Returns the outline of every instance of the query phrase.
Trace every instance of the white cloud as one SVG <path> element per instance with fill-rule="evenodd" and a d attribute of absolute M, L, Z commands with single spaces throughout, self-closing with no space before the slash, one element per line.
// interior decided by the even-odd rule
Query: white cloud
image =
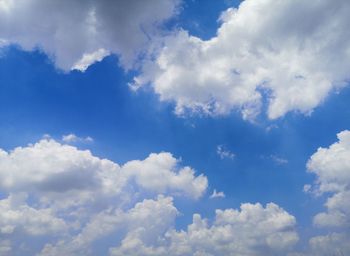
<path fill-rule="evenodd" d="M 294 230 L 295 218 L 276 205 L 271 203 L 264 207 L 259 204 L 242 204 L 241 209 L 217 210 L 214 222 L 210 225 L 208 221 L 195 214 L 193 223 L 184 231 L 175 229 L 175 222 L 179 212 L 170 196 L 197 198 L 203 194 L 207 187 L 207 179 L 204 175 L 195 176 L 192 168 L 179 166 L 179 162 L 169 153 L 150 154 L 146 159 L 130 161 L 123 165 L 119 165 L 109 160 L 96 157 L 88 150 L 80 150 L 73 146 L 61 144 L 47 136 L 35 144 L 16 148 L 9 152 L 0 149 L 0 190 L 4 198 L 0 200 L 0 237 L 4 242 L 0 244 L 0 251 L 4 254 L 18 254 L 33 255 L 39 253 L 44 256 L 63 254 L 68 255 L 94 255 L 94 244 L 101 242 L 112 255 L 242 255 L 253 256 L 263 252 L 267 255 L 284 255 L 296 242 L 298 237 Z M 30 243 L 35 237 L 39 238 L 33 248 Z"/>
<path fill-rule="evenodd" d="M 314 237 L 311 239 L 309 243 L 312 251 L 311 255 L 318 256 L 327 256 L 331 255 L 338 256 L 342 256 L 349 255 L 350 253 L 350 234 L 348 233 L 332 233 L 327 235 Z"/>
<path fill-rule="evenodd" d="M 279 165 L 283 165 L 288 163 L 288 160 L 284 158 L 280 157 L 276 155 L 270 155 L 270 157 L 275 163 Z"/>
<path fill-rule="evenodd" d="M 14 233 L 18 231 L 22 231 L 30 235 L 41 235 L 62 232 L 66 231 L 68 227 L 67 226 L 64 220 L 61 219 L 54 216 L 54 214 L 51 209 L 37 209 L 33 208 L 26 204 L 26 199 L 25 195 L 10 195 L 8 198 L 0 200 L 0 236 L 4 234 L 10 234 Z"/>
<path fill-rule="evenodd" d="M 226 114 L 233 110 L 239 110 L 245 119 L 253 119 L 261 110 L 263 94 L 267 94 L 268 108 L 267 114 L 270 119 L 278 118 L 290 111 L 297 111 L 308 114 L 323 101 L 330 92 L 343 87 L 349 79 L 350 58 L 350 47 L 348 43 L 350 36 L 348 28 L 350 24 L 350 3 L 345 0 L 308 1 L 296 0 L 275 1 L 271 0 L 244 0 L 237 9 L 231 8 L 222 13 L 220 19 L 221 25 L 213 38 L 206 40 L 190 35 L 187 31 L 179 30 L 168 36 L 151 53 L 152 59 L 144 61 L 142 72 L 133 82 L 134 89 L 149 83 L 162 100 L 174 101 L 176 105 L 176 113 L 183 116 L 187 111 L 216 115 Z"/>
<path fill-rule="evenodd" d="M 350 131 L 345 130 L 337 134 L 338 140 L 327 148 L 320 147 L 310 158 L 307 164 L 308 171 L 315 174 L 317 178 L 313 185 L 307 184 L 304 187 L 304 192 L 313 194 L 317 196 L 324 194 L 327 199 L 325 206 L 327 210 L 316 215 L 313 219 L 314 225 L 321 227 L 326 234 L 322 235 L 318 235 L 310 238 L 309 243 L 309 248 L 302 252 L 296 252 L 287 256 L 329 256 L 327 255 L 341 256 L 350 255 L 350 235 L 349 231 L 350 223 L 350 137 Z M 337 232 L 332 231 L 335 227 Z"/>
<path fill-rule="evenodd" d="M 220 191 L 222 192 L 217 192 L 215 188 L 211 196 L 210 195 L 210 199 L 219 198 L 225 198 L 225 196 L 224 192 Z"/>
<path fill-rule="evenodd" d="M 121 212 L 133 206 L 138 200 L 142 200 L 147 196 L 155 197 L 159 194 L 181 196 L 197 199 L 205 193 L 207 186 L 207 179 L 204 175 L 195 176 L 195 171 L 189 167 L 181 167 L 178 160 L 169 153 L 152 154 L 144 160 L 136 160 L 128 162 L 122 166 L 109 160 L 96 157 L 88 150 L 80 150 L 73 146 L 61 144 L 47 136 L 35 144 L 24 147 L 19 147 L 9 152 L 0 149 L 0 192 L 6 197 L 0 201 L 0 235 L 19 237 L 41 236 L 45 235 L 49 238 L 55 236 L 64 237 L 76 233 L 90 223 L 94 216 L 110 211 Z"/>
<path fill-rule="evenodd" d="M 317 194 L 329 193 L 329 196 L 325 205 L 327 209 L 327 212 L 322 212 L 315 216 L 314 223 L 319 226 L 350 227 L 350 143 L 350 131 L 344 131 L 337 134 L 338 139 L 339 141 L 326 148 L 319 148 L 310 158 L 307 165 L 308 171 L 317 175 L 317 179 L 313 191 Z"/>
<path fill-rule="evenodd" d="M 47 1 L 43 0 L 0 0 L 0 38 L 2 42 L 18 44 L 26 50 L 31 50 L 38 47 L 47 53 L 54 61 L 56 66 L 64 70 L 77 69 L 84 70 L 92 63 L 100 60 L 108 53 L 119 54 L 121 63 L 126 68 L 130 68 L 137 57 L 147 46 L 152 37 L 159 33 L 158 27 L 166 20 L 172 17 L 177 11 L 180 0 L 151 0 L 146 3 L 142 1 L 130 0 L 125 1 L 93 0 L 80 1 L 76 0 Z"/>
<path fill-rule="evenodd" d="M 350 47 L 347 43 L 350 37 L 348 29 L 350 6 L 346 0 L 307 1 L 299 0 L 274 1 L 270 0 L 244 0 L 238 8 L 229 8 L 219 17 L 220 25 L 215 36 L 208 40 L 203 40 L 194 36 L 183 30 L 163 32 L 160 28 L 164 22 L 179 12 L 180 0 L 152 0 L 145 3 L 139 1 L 77 0 L 63 0 L 52 3 L 42 0 L 1 0 L 0 11 L 0 45 L 11 44 L 19 44 L 24 50 L 31 50 L 38 47 L 48 54 L 59 68 L 66 70 L 74 69 L 83 70 L 96 61 L 111 53 L 117 54 L 124 69 L 139 69 L 140 73 L 131 84 L 133 89 L 150 83 L 161 100 L 174 101 L 176 105 L 176 113 L 182 115 L 191 112 L 213 115 L 228 114 L 231 110 L 240 111 L 245 119 L 253 120 L 261 111 L 263 97 L 267 96 L 268 108 L 267 113 L 270 119 L 279 118 L 292 110 L 308 114 L 316 107 L 321 104 L 330 92 L 337 91 L 346 85 L 349 78 L 350 56 Z"/>
<path fill-rule="evenodd" d="M 173 227 L 174 222 L 178 212 L 174 205 L 171 197 L 158 196 L 157 200 L 146 199 L 138 203 L 132 208 L 127 211 L 123 211 L 119 209 L 113 210 L 106 210 L 94 216 L 78 235 L 66 240 L 59 241 L 57 244 L 47 244 L 42 251 L 40 255 L 51 256 L 62 254 L 69 255 L 84 255 L 89 254 L 88 250 L 92 243 L 97 240 L 116 233 L 123 238 L 121 242 L 121 247 L 131 247 L 134 243 L 128 246 L 128 238 L 134 234 L 136 234 L 144 240 L 151 242 L 157 242 L 158 236 L 162 236 L 169 228 Z M 131 254 L 135 255 L 135 251 Z"/>
<path fill-rule="evenodd" d="M 17 191 L 32 191 L 40 195 L 42 201 L 65 194 L 66 198 L 82 201 L 91 200 L 98 195 L 104 196 L 118 194 L 123 190 L 129 180 L 133 179 L 138 187 L 157 193 L 161 193 L 177 195 L 185 195 L 192 198 L 199 198 L 205 191 L 207 187 L 207 179 L 204 175 L 195 176 L 195 171 L 189 167 L 180 168 L 177 160 L 169 153 L 152 154 L 143 161 L 137 160 L 131 161 L 121 166 L 109 160 L 95 157 L 87 150 L 80 150 L 73 146 L 61 144 L 52 139 L 43 139 L 37 143 L 24 147 L 19 147 L 10 152 L 0 150 L 0 188 L 8 192 Z"/>
<path fill-rule="evenodd" d="M 62 137 L 62 141 L 66 143 L 73 143 L 77 142 L 90 143 L 94 141 L 92 137 L 88 136 L 84 138 L 83 137 L 79 137 L 74 134 L 70 133 L 72 134 L 63 135 Z"/>
<path fill-rule="evenodd" d="M 190 197 L 199 198 L 207 188 L 208 184 L 207 178 L 202 175 L 195 177 L 195 171 L 189 167 L 186 167 L 176 170 L 178 162 L 170 153 L 161 153 L 159 154 L 150 154 L 149 157 L 142 161 L 136 160 L 126 163 L 123 167 L 123 171 L 127 177 L 133 178 L 138 185 L 148 190 L 157 192 L 158 193 L 165 193 L 169 191 L 177 192 L 185 194 Z"/>
<path fill-rule="evenodd" d="M 83 72 L 91 65 L 96 62 L 103 60 L 103 58 L 110 54 L 109 53 L 109 52 L 104 49 L 101 48 L 94 52 L 89 54 L 85 53 L 80 60 L 75 63 L 72 68 L 73 69 L 79 70 Z"/>
<path fill-rule="evenodd" d="M 216 151 L 217 155 L 222 159 L 228 158 L 229 159 L 234 159 L 235 155 L 235 154 L 224 147 L 224 145 L 218 145 Z"/>
<path fill-rule="evenodd" d="M 183 256 L 190 255 L 238 255 L 242 256 L 265 255 L 283 255 L 297 242 L 298 237 L 293 229 L 295 224 L 295 219 L 281 208 L 274 204 L 268 204 L 265 208 L 258 204 L 242 204 L 241 209 L 239 210 L 230 209 L 226 210 L 217 210 L 215 220 L 213 224 L 209 225 L 207 219 L 202 219 L 198 213 L 193 216 L 193 223 L 188 226 L 187 231 L 182 231 L 170 230 L 165 234 L 164 238 L 158 240 L 158 246 L 147 242 L 137 233 L 133 233 L 128 236 L 126 241 L 119 247 L 111 249 L 112 254 L 117 256 L 122 255 L 179 255 Z"/>

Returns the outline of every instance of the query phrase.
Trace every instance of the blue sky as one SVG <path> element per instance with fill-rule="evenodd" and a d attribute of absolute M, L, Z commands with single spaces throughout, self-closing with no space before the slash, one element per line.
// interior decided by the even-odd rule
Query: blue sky
<path fill-rule="evenodd" d="M 333 21 L 339 31 L 346 29 L 347 18 L 340 9 L 350 8 L 346 1 L 336 1 L 333 6 L 326 1 L 310 6 L 300 1 L 280 2 L 273 13 L 273 1 L 246 0 L 240 5 L 240 1 L 169 1 L 163 7 L 156 1 L 139 9 L 138 4 L 126 4 L 142 31 L 135 30 L 128 17 L 117 13 L 118 19 L 105 19 L 109 13 L 96 14 L 96 20 L 101 19 L 105 37 L 77 50 L 68 46 L 85 38 L 67 38 L 56 32 L 54 38 L 50 33 L 23 32 L 25 24 L 40 27 L 34 18 L 42 1 L 32 0 L 27 4 L 1 0 L 0 11 L 7 14 L 0 22 L 0 38 L 5 42 L 0 51 L 0 147 L 7 156 L 0 154 L 1 204 L 4 222 L 0 221 L 0 252 L 6 255 L 57 255 L 59 251 L 71 255 L 221 255 L 345 255 L 350 252 L 349 206 L 350 138 L 345 136 L 350 126 L 349 60 L 333 60 L 342 54 L 349 55 L 348 35 L 327 33 L 327 22 L 315 25 L 310 19 L 295 25 L 297 17 L 290 13 L 281 19 L 288 8 L 298 8 L 309 15 L 320 15 L 327 21 Z M 125 185 L 111 174 L 112 187 L 123 192 L 94 192 L 99 173 L 116 169 L 127 178 Z M 56 10 L 44 5 L 42 12 L 57 14 L 57 21 L 39 13 L 39 19 L 49 19 L 50 29 L 64 30 L 63 19 L 71 19 L 71 13 L 63 14 L 70 4 L 62 3 Z M 100 46 L 109 52 L 97 62 L 93 59 L 85 70 L 71 70 L 68 66 L 80 60 L 72 57 L 89 54 Z M 193 215 L 198 213 L 210 222 L 207 228 L 197 227 L 197 232 L 209 237 L 198 241 L 191 234 L 189 225 L 194 225 Z M 216 210 L 237 211 L 238 216 L 225 216 L 230 227 L 228 240 L 214 239 L 224 236 Z M 155 203 L 155 210 L 144 220 L 132 219 L 133 212 L 147 209 L 147 202 Z M 93 223 L 107 220 L 107 230 L 90 229 L 90 237 L 82 235 Z M 160 152 L 169 152 L 178 163 L 165 169 L 160 164 L 171 160 Z M 187 249 L 181 252 L 179 239 L 180 229 L 186 232 Z M 189 181 L 180 173 L 185 165 L 195 170 Z M 84 199 L 89 192 L 102 195 L 93 203 Z M 121 167 L 105 167 L 102 159 L 108 159 Z M 153 4 L 162 9 L 164 16 L 152 14 Z M 145 79 L 136 91 L 131 88 L 137 78 Z M 120 39 L 127 27 L 136 35 Z M 69 242 L 80 235 L 83 242 L 78 246 Z M 20 217 L 7 220 L 6 216 L 19 214 L 15 211 L 24 212 Z M 211 198 L 214 189 L 225 196 Z M 200 186 L 198 177 L 205 177 L 207 184 Z M 263 18 L 261 26 L 255 23 L 254 16 Z M 37 222 L 37 216 L 45 216 L 48 222 Z M 151 18 L 141 16 L 140 10 L 148 11 Z M 273 43 L 258 38 L 265 33 Z M 322 34 L 320 46 L 315 44 L 318 34 Z M 16 147 L 22 147 L 23 153 L 16 155 Z M 154 159 L 146 160 L 151 153 L 158 154 Z M 259 16 L 270 4 L 271 11 Z M 240 19 L 244 21 L 243 30 L 237 25 Z M 129 50 L 142 53 L 131 57 Z M 331 48 L 346 40 L 337 50 Z M 84 150 L 90 150 L 91 156 L 83 155 Z M 121 227 L 117 219 L 129 224 Z M 250 45 L 247 51 L 241 49 L 242 45 Z M 113 34 L 113 24 L 120 33 Z M 312 185 L 308 192 L 304 188 L 306 184 Z M 104 12 L 109 1 L 102 3 Z M 336 203 L 324 205 L 333 198 Z M 272 202 L 278 209 L 266 206 Z M 208 250 L 205 239 L 212 243 Z M 123 1 L 114 8 L 123 8 Z M 174 206 L 179 214 L 173 217 Z M 325 69 L 323 61 L 332 67 Z M 71 139 L 61 139 L 70 133 Z M 25 18 L 16 17 L 20 11 Z M 144 221 L 155 224 L 143 226 Z M 266 231 L 265 220 L 271 228 Z M 155 28 L 154 21 L 162 25 Z M 220 15 L 227 16 L 218 22 Z M 321 146 L 326 152 L 317 151 Z M 191 37 L 200 40 L 193 43 Z M 343 130 L 345 135 L 337 138 Z M 165 184 L 154 183 L 156 179 Z M 170 203 L 163 198 L 175 200 Z M 77 25 L 72 29 L 83 29 Z"/>

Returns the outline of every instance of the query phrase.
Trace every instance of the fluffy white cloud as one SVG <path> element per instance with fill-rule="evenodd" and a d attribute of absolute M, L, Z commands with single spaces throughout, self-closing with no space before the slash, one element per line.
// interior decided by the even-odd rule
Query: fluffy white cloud
<path fill-rule="evenodd" d="M 64 240 L 60 241 L 56 244 L 47 244 L 42 251 L 40 255 L 51 256 L 62 254 L 69 255 L 84 255 L 89 254 L 89 248 L 94 241 L 111 235 L 124 237 L 121 243 L 121 247 L 129 247 L 136 243 L 129 240 L 132 235 L 136 234 L 145 241 L 152 243 L 156 242 L 159 236 L 163 235 L 169 228 L 173 227 L 174 222 L 178 212 L 173 203 L 172 198 L 168 197 L 159 196 L 156 200 L 145 199 L 141 202 L 137 203 L 134 207 L 127 211 L 123 211 L 119 209 L 107 210 L 102 212 L 95 216 L 91 220 L 78 235 L 68 240 Z M 133 251 L 132 255 L 138 254 Z"/>
<path fill-rule="evenodd" d="M 111 249 L 111 255 L 177 255 L 181 256 L 190 255 L 238 255 L 242 256 L 265 255 L 285 255 L 289 248 L 297 242 L 298 236 L 294 230 L 295 218 L 276 205 L 271 203 L 264 208 L 259 204 L 242 204 L 241 209 L 239 210 L 230 209 L 226 210 L 217 210 L 215 220 L 212 225 L 208 225 L 208 220 L 204 219 L 198 214 L 193 215 L 193 223 L 188 226 L 187 231 L 182 231 L 170 230 L 165 234 L 163 238 L 158 240 L 158 246 L 146 241 L 137 233 L 130 233 L 119 247 Z"/>
<path fill-rule="evenodd" d="M 183 193 L 190 197 L 199 198 L 207 188 L 208 183 L 206 177 L 202 175 L 195 177 L 195 171 L 189 167 L 186 167 L 176 170 L 178 162 L 170 153 L 162 153 L 158 154 L 150 154 L 149 157 L 142 161 L 136 160 L 126 163 L 123 167 L 123 171 L 125 175 L 135 180 L 136 184 L 148 190 L 157 192 L 158 193 L 165 193 L 172 190 L 176 195 L 176 192 Z"/>
<path fill-rule="evenodd" d="M 127 162 L 123 167 L 107 159 L 101 159 L 92 155 L 90 151 L 86 150 L 80 150 L 73 146 L 61 144 L 52 139 L 43 139 L 36 144 L 25 147 L 18 147 L 9 153 L 0 149 L 0 188 L 8 192 L 19 191 L 30 191 L 41 193 L 41 197 L 47 197 L 42 194 L 55 196 L 55 195 L 80 191 L 82 194 L 77 194 L 80 200 L 84 199 L 91 200 L 91 193 L 95 194 L 101 193 L 105 195 L 109 195 L 119 193 L 127 184 L 128 180 L 133 179 L 139 187 L 158 193 L 179 194 L 185 194 L 189 197 L 198 198 L 204 193 L 207 187 L 207 178 L 202 175 L 196 177 L 194 170 L 189 167 L 179 168 L 178 161 L 170 153 L 150 154 L 149 157 L 142 161 L 138 160 Z"/>
<path fill-rule="evenodd" d="M 76 0 L 47 1 L 42 0 L 0 0 L 0 44 L 16 43 L 28 51 L 38 47 L 54 59 L 56 66 L 64 70 L 69 70 L 73 68 L 84 70 L 92 63 L 100 60 L 109 53 L 119 54 L 122 65 L 127 68 L 131 67 L 135 58 L 141 53 L 148 44 L 151 37 L 158 33 L 158 27 L 166 20 L 172 17 L 177 11 L 179 0 L 151 0 L 146 2 L 135 0 L 112 1 L 106 0 L 88 0 L 84 1 Z"/>
<path fill-rule="evenodd" d="M 350 223 L 350 137 L 350 131 L 345 130 L 337 134 L 338 141 L 326 148 L 320 147 L 310 158 L 307 164 L 308 171 L 315 174 L 318 177 L 313 185 L 308 184 L 304 186 L 304 191 L 319 196 L 325 193 L 327 200 L 325 204 L 327 211 L 319 213 L 313 219 L 314 224 L 318 227 L 322 227 L 325 234 L 311 237 L 309 241 L 309 247 L 303 252 L 293 253 L 287 256 L 329 256 L 327 255 L 344 256 L 350 254 L 350 235 L 349 231 Z M 335 227 L 337 232 L 333 231 Z"/>
<path fill-rule="evenodd" d="M 180 167 L 179 162 L 170 153 L 150 154 L 145 160 L 133 160 L 121 166 L 109 160 L 93 156 L 90 151 L 59 143 L 48 136 L 35 144 L 16 148 L 9 152 L 0 150 L 0 191 L 3 197 L 0 201 L 0 240 L 0 252 L 4 254 L 33 255 L 38 253 L 43 256 L 66 255 L 94 255 L 97 249 L 93 246 L 100 242 L 111 255 L 235 255 L 249 256 L 258 255 L 262 252 L 266 255 L 284 255 L 299 238 L 294 230 L 295 218 L 273 203 L 267 204 L 265 208 L 259 204 L 242 204 L 240 210 L 229 209 L 216 211 L 216 217 L 212 225 L 198 214 L 193 215 L 193 223 L 188 226 L 186 231 L 175 229 L 176 218 L 180 213 L 169 195 L 196 198 L 200 197 L 207 189 L 207 179 L 204 175 L 194 176 L 194 170 L 189 167 Z M 36 238 L 34 248 L 29 242 Z"/>
<path fill-rule="evenodd" d="M 152 52 L 152 58 L 144 63 L 141 74 L 135 79 L 132 85 L 136 88 L 149 83 L 162 100 L 176 101 L 176 113 L 182 115 L 188 111 L 205 113 L 211 115 L 226 114 L 232 110 L 240 110 L 244 118 L 252 118 L 260 112 L 263 95 L 268 95 L 268 116 L 272 119 L 280 117 L 290 111 L 310 112 L 323 101 L 330 91 L 343 87 L 349 78 L 350 59 L 349 30 L 350 20 L 349 16 L 350 4 L 345 0 L 327 1 L 279 0 L 244 0 L 238 8 L 230 8 L 223 13 L 220 18 L 221 25 L 215 37 L 205 40 L 192 36 L 186 31 L 180 30 L 165 38 L 163 43 Z"/>
<path fill-rule="evenodd" d="M 74 146 L 62 144 L 50 138 L 46 137 L 38 142 L 24 147 L 18 147 L 9 152 L 0 149 L 0 191 L 4 198 L 0 200 L 0 238 L 17 239 L 21 237 L 45 236 L 49 238 L 55 237 L 72 237 L 72 234 L 81 234 L 65 247 L 69 252 L 73 248 L 85 249 L 91 246 L 90 242 L 108 232 L 108 225 L 111 230 L 115 230 L 118 223 L 125 228 L 123 221 L 133 223 L 137 226 L 142 222 L 149 223 L 148 220 L 142 219 L 142 213 L 136 214 L 140 207 L 137 202 L 148 197 L 153 197 L 159 194 L 181 196 L 197 199 L 207 190 L 207 179 L 204 175 L 195 176 L 195 171 L 189 167 L 181 167 L 178 160 L 169 153 L 152 154 L 144 160 L 136 160 L 128 162 L 121 166 L 109 160 L 96 157 L 88 150 L 80 150 Z M 151 210 L 156 210 L 158 205 L 152 205 L 147 199 L 141 203 L 149 208 L 149 214 L 156 214 Z M 158 201 L 165 204 L 172 205 L 172 199 L 159 196 Z M 154 228 L 160 228 L 160 224 L 155 221 Z M 157 216 L 159 220 L 166 218 L 165 212 L 163 216 Z M 102 216 L 104 222 L 98 223 L 99 216 Z M 59 244 L 51 247 L 57 248 Z M 45 251 L 51 246 L 47 245 Z M 112 218 L 113 214 L 118 219 Z M 127 220 L 133 216 L 136 218 Z"/>
<path fill-rule="evenodd" d="M 317 175 L 317 180 L 313 191 L 318 194 L 329 193 L 330 194 L 325 205 L 327 208 L 327 212 L 320 213 L 314 217 L 315 224 L 321 226 L 332 226 L 339 227 L 350 226 L 350 144 L 350 131 L 344 131 L 337 134 L 338 139 L 339 141 L 326 148 L 319 148 L 311 157 L 307 165 L 309 171 Z"/>
<path fill-rule="evenodd" d="M 8 198 L 0 200 L 0 236 L 3 234 L 10 234 L 14 233 L 18 231 L 22 231 L 31 235 L 39 235 L 50 234 L 59 232 L 63 232 L 68 228 L 64 220 L 55 217 L 51 209 L 36 209 L 31 207 L 25 203 L 26 199 L 25 195 L 18 194 L 20 195 L 10 195 Z"/>

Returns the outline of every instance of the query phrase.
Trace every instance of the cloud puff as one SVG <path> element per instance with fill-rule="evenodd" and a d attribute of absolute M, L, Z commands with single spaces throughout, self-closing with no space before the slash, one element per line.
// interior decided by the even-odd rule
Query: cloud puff
<path fill-rule="evenodd" d="M 310 158 L 307 165 L 308 171 L 317 175 L 317 179 L 314 188 L 314 192 L 318 194 L 330 193 L 326 203 L 327 211 L 316 215 L 314 219 L 315 224 L 321 226 L 332 226 L 339 227 L 350 226 L 350 144 L 350 131 L 344 131 L 337 134 L 338 141 L 327 148 L 319 148 Z"/>
<path fill-rule="evenodd" d="M 253 119 L 261 110 L 263 95 L 267 95 L 268 108 L 267 113 L 269 118 L 274 119 L 282 116 L 290 111 L 309 113 L 322 102 L 331 91 L 343 87 L 349 78 L 350 59 L 349 32 L 350 19 L 348 14 L 350 10 L 350 3 L 345 0 L 310 1 L 296 0 L 277 1 L 269 0 L 244 0 L 238 8 L 228 8 L 219 18 L 221 25 L 213 38 L 206 40 L 190 35 L 188 31 L 180 30 L 165 38 L 162 44 L 151 54 L 152 58 L 144 63 L 142 72 L 134 81 L 133 86 L 136 88 L 149 83 L 162 100 L 168 100 L 176 102 L 176 113 L 183 116 L 187 111 L 216 115 L 226 114 L 233 110 L 239 110 L 246 119 Z"/>
<path fill-rule="evenodd" d="M 51 1 L 39 0 L 0 0 L 0 44 L 18 44 L 26 50 L 31 50 L 37 46 L 53 58 L 56 66 L 64 70 L 69 70 L 73 68 L 83 70 L 96 61 L 100 60 L 109 53 L 119 54 L 121 63 L 128 69 L 132 66 L 135 59 L 146 47 L 151 37 L 158 33 L 159 26 L 166 20 L 172 17 L 177 11 L 179 0 L 151 0 L 146 2 L 134 0 L 117 1 L 101 0 L 88 0 L 84 1 L 74 0 Z"/>
<path fill-rule="evenodd" d="M 150 154 L 149 157 L 142 161 L 136 160 L 126 163 L 123 167 L 123 171 L 128 177 L 132 177 L 139 186 L 151 191 L 154 191 L 158 193 L 165 193 L 169 191 L 183 193 L 194 198 L 199 198 L 207 188 L 208 183 L 206 177 L 202 175 L 195 177 L 195 171 L 189 167 L 185 167 L 175 171 L 178 161 L 169 153 L 161 153 L 159 154 Z"/>

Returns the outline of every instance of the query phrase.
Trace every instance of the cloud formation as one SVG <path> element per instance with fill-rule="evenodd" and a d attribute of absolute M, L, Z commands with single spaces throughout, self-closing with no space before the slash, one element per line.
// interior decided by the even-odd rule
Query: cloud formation
<path fill-rule="evenodd" d="M 150 60 L 144 62 L 141 74 L 134 79 L 133 87 L 137 88 L 150 83 L 162 101 L 174 101 L 176 105 L 176 113 L 184 116 L 188 112 L 215 115 L 226 114 L 233 110 L 240 111 L 245 119 L 252 119 L 261 112 L 263 101 L 268 101 L 267 115 L 271 119 L 279 118 L 292 110 L 307 114 L 324 101 L 329 93 L 345 86 L 349 78 L 350 58 L 349 44 L 350 34 L 348 28 L 350 24 L 350 3 L 345 0 L 310 1 L 296 0 L 277 1 L 271 0 L 245 0 L 236 8 L 230 8 L 221 14 L 219 20 L 221 24 L 215 36 L 208 40 L 203 40 L 181 29 L 166 37 L 162 45 L 152 52 Z"/>
<path fill-rule="evenodd" d="M 6 44 L 17 44 L 27 51 L 38 47 L 51 57 L 57 67 L 64 70 L 77 69 L 84 70 L 93 63 L 100 60 L 110 53 L 119 55 L 121 64 L 126 68 L 131 68 L 135 60 L 148 44 L 149 40 L 158 33 L 158 29 L 163 22 L 177 13 L 179 0 L 151 0 L 146 2 L 134 0 L 130 1 L 89 0 L 85 1 L 73 0 L 52 1 L 38 0 L 0 0 L 0 46 Z"/>
<path fill-rule="evenodd" d="M 174 198 L 189 199 L 197 199 L 205 193 L 208 185 L 207 178 L 203 175 L 196 175 L 192 167 L 180 167 L 180 162 L 169 153 L 150 154 L 145 160 L 133 160 L 121 165 L 109 160 L 96 157 L 88 150 L 81 150 L 76 147 L 60 143 L 47 136 L 38 142 L 24 147 L 18 147 L 11 151 L 0 150 L 0 191 L 2 195 L 0 202 L 0 252 L 4 255 L 21 255 L 36 254 L 44 256 L 63 254 L 68 255 L 94 255 L 97 249 L 94 245 L 99 241 L 105 241 L 103 250 L 112 255 L 235 255 L 249 256 L 258 255 L 263 252 L 267 255 L 285 255 L 299 239 L 294 229 L 296 223 L 295 218 L 280 207 L 272 203 L 263 206 L 259 204 L 242 204 L 240 209 L 217 210 L 215 219 L 212 223 L 198 214 L 193 214 L 193 223 L 187 226 L 186 230 L 176 230 L 175 222 L 181 211 L 174 205 Z M 35 247 L 30 245 L 31 241 L 35 241 Z"/>
<path fill-rule="evenodd" d="M 215 36 L 208 40 L 203 40 L 184 30 L 168 31 L 162 30 L 162 24 L 179 13 L 180 0 L 150 0 L 146 4 L 140 1 L 113 1 L 103 0 L 71 1 L 67 0 L 50 2 L 39 0 L 0 0 L 0 46 L 11 44 L 19 44 L 24 50 L 40 49 L 53 59 L 56 66 L 67 71 L 72 69 L 85 70 L 88 66 L 110 54 L 118 54 L 121 65 L 126 69 L 133 69 L 141 71 L 130 84 L 133 89 L 149 84 L 163 101 L 172 101 L 176 103 L 175 112 L 179 115 L 185 115 L 189 112 L 210 115 L 224 115 L 234 111 L 239 111 L 245 119 L 252 120 L 261 112 L 264 102 L 267 102 L 267 114 L 270 119 L 276 119 L 291 111 L 309 114 L 332 92 L 337 91 L 346 85 L 349 78 L 350 52 L 348 43 L 350 34 L 347 28 L 350 24 L 350 6 L 347 0 L 308 1 L 296 0 L 277 1 L 269 0 L 245 0 L 236 8 L 230 8 L 223 12 L 219 18 L 220 25 Z"/>
<path fill-rule="evenodd" d="M 325 205 L 327 209 L 327 212 L 319 213 L 314 219 L 315 224 L 321 226 L 345 227 L 344 226 L 350 227 L 350 145 L 350 131 L 345 130 L 337 134 L 338 141 L 327 148 L 320 148 L 311 156 L 307 166 L 308 170 L 316 175 L 317 179 L 313 189 L 315 193 L 320 194 L 329 193 L 329 196 Z"/>
<path fill-rule="evenodd" d="M 298 240 L 298 236 L 294 230 L 295 218 L 276 205 L 271 203 L 264 207 L 259 204 L 242 204 L 240 210 L 231 209 L 223 210 L 217 210 L 215 219 L 213 224 L 209 225 L 208 220 L 204 219 L 198 214 L 193 215 L 193 222 L 187 227 L 187 231 L 182 231 L 170 230 L 164 235 L 164 239 L 158 241 L 158 246 L 150 245 L 138 232 L 129 234 L 119 247 L 111 249 L 111 255 L 119 256 L 124 255 L 172 255 L 177 256 L 208 255 L 238 255 L 242 256 L 265 255 L 284 255 Z"/>
<path fill-rule="evenodd" d="M 322 228 L 326 228 L 327 234 L 323 235 L 319 235 L 311 238 L 309 242 L 310 248 L 308 254 L 296 254 L 297 256 L 308 255 L 320 256 L 333 255 L 346 255 L 350 254 L 350 199 L 350 131 L 346 130 L 337 134 L 338 141 L 326 148 L 320 147 L 310 158 L 307 164 L 308 171 L 316 175 L 316 180 L 313 186 L 307 184 L 304 188 L 307 192 L 311 192 L 317 195 L 326 195 L 327 200 L 325 204 L 326 211 L 317 214 L 313 220 L 315 226 Z M 332 229 L 337 231 L 332 233 Z"/>

